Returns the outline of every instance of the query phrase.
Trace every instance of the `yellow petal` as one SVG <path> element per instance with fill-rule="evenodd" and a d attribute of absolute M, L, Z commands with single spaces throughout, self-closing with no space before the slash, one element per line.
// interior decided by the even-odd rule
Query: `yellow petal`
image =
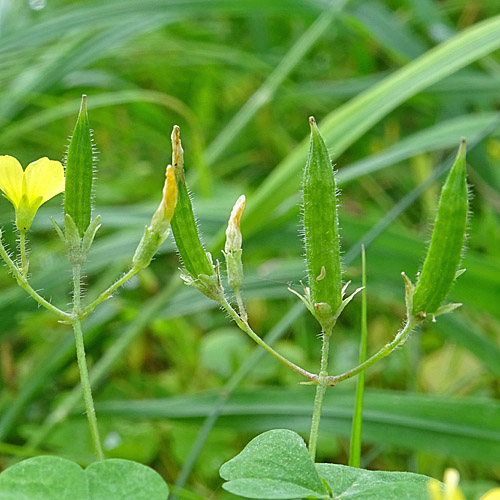
<path fill-rule="evenodd" d="M 445 491 L 444 500 L 465 500 L 465 498 L 459 487 L 458 488 L 460 477 L 458 471 L 454 469 L 450 468 L 450 469 L 445 470 L 444 477 Z"/>
<path fill-rule="evenodd" d="M 29 164 L 25 171 L 24 178 L 24 192 L 27 196 L 31 205 L 37 198 L 42 197 L 40 204 L 44 203 L 58 194 L 64 191 L 64 170 L 62 164 L 57 161 L 52 161 L 45 157 Z"/>
<path fill-rule="evenodd" d="M 500 488 L 496 488 L 492 490 L 491 490 L 481 497 L 480 500 L 500 500 Z"/>
<path fill-rule="evenodd" d="M 430 496 L 431 500 L 443 500 L 443 496 L 440 482 L 436 480 L 432 479 L 433 480 L 428 481 L 427 486 L 428 492 Z"/>
<path fill-rule="evenodd" d="M 23 175 L 23 170 L 21 165 L 16 158 L 9 156 L 0 156 L 0 188 L 9 201 L 17 208 L 22 195 Z"/>

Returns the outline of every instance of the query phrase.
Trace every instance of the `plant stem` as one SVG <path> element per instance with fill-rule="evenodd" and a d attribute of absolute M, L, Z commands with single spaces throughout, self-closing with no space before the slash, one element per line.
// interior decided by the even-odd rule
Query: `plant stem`
<path fill-rule="evenodd" d="M 320 370 L 316 389 L 309 442 L 309 453 L 313 463 L 315 460 L 320 421 L 324 396 L 327 388 L 329 347 L 329 342 L 332 331 L 330 328 L 330 331 L 322 332 L 322 344 Z"/>
<path fill-rule="evenodd" d="M 356 388 L 355 405 L 352 424 L 349 459 L 349 466 L 359 468 L 361 464 L 362 419 L 363 415 L 364 389 L 365 375 L 363 370 L 359 375 Z M 361 253 L 362 267 L 362 287 L 361 328 L 361 334 L 359 360 L 360 364 L 364 363 L 366 359 L 367 345 L 367 305 L 366 282 L 366 258 L 364 245 L 362 245 Z"/>
<path fill-rule="evenodd" d="M 388 355 L 404 342 L 412 332 L 415 327 L 421 323 L 424 320 L 416 317 L 412 317 L 406 320 L 404 327 L 400 330 L 393 340 L 380 349 L 377 353 L 364 362 L 352 369 L 339 375 L 331 376 L 327 376 L 327 386 L 334 386 L 339 382 L 353 377 L 373 365 L 378 361 Z"/>
<path fill-rule="evenodd" d="M 36 301 L 45 308 L 53 313 L 61 319 L 67 322 L 71 319 L 71 315 L 65 312 L 53 305 L 37 293 L 31 286 L 16 264 L 12 260 L 9 256 L 4 246 L 0 235 L 0 255 L 6 263 L 9 270 L 14 276 L 18 284 L 22 288 Z"/>
<path fill-rule="evenodd" d="M 86 318 L 97 306 L 112 296 L 113 293 L 136 274 L 139 272 L 139 268 L 132 267 L 132 268 L 103 292 L 90 304 L 81 311 L 78 318 L 82 319 Z"/>
<path fill-rule="evenodd" d="M 26 279 L 28 272 L 29 267 L 29 263 L 27 258 L 26 245 L 26 231 L 20 230 L 20 235 L 19 244 L 21 260 L 21 266 L 20 271 L 22 276 Z"/>
<path fill-rule="evenodd" d="M 246 310 L 241 294 L 239 287 L 238 289 L 234 289 L 235 296 L 238 307 L 239 314 L 242 320 L 246 323 L 248 320 L 248 318 Z"/>
<path fill-rule="evenodd" d="M 104 460 L 104 455 L 101 444 L 99 434 L 96 415 L 89 378 L 88 369 L 86 359 L 83 334 L 79 317 L 81 300 L 81 265 L 73 265 L 73 287 L 74 291 L 73 302 L 73 315 L 72 324 L 75 336 L 77 358 L 80 375 L 81 383 L 84 399 L 91 435 L 98 460 Z"/>
<path fill-rule="evenodd" d="M 295 364 L 277 352 L 270 346 L 258 335 L 254 332 L 247 322 L 243 320 L 227 301 L 224 297 L 220 302 L 220 304 L 232 318 L 236 323 L 239 328 L 243 331 L 259 345 L 277 359 L 297 373 L 303 376 L 309 380 L 315 382 L 317 381 L 318 377 L 317 375 L 311 373 Z"/>

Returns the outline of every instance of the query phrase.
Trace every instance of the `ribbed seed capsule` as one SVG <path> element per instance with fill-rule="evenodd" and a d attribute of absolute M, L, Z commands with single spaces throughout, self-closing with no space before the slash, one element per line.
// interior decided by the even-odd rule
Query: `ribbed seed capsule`
<path fill-rule="evenodd" d="M 180 137 L 180 131 L 178 126 L 174 126 L 171 138 L 172 142 L 172 164 L 175 174 L 178 190 L 178 198 L 176 208 L 171 222 L 171 226 L 178 250 L 184 265 L 189 274 L 195 279 L 201 274 L 211 276 L 215 275 L 214 268 L 208 257 L 200 239 L 193 209 L 187 186 L 185 181 L 183 152 Z"/>
<path fill-rule="evenodd" d="M 310 149 L 304 173 L 303 190 L 303 216 L 305 249 L 311 300 L 314 306 L 318 304 L 327 304 L 333 316 L 342 304 L 342 283 L 336 190 L 336 184 L 333 168 L 327 148 L 315 122 L 314 118 L 310 116 L 311 136 Z"/>
<path fill-rule="evenodd" d="M 94 156 L 91 134 L 87 115 L 86 96 L 83 94 L 82 99 L 81 107 L 75 128 L 69 145 L 66 157 L 66 181 L 64 201 L 64 211 L 66 215 L 70 215 L 79 231 L 80 236 L 83 236 L 90 223 L 91 217 L 91 212 Z"/>
<path fill-rule="evenodd" d="M 412 310 L 413 315 L 422 315 L 436 313 L 446 297 L 455 279 L 464 246 L 466 230 L 468 209 L 468 192 L 466 178 L 466 144 L 463 138 L 455 162 L 450 171 L 442 190 L 431 241 L 421 273 L 415 288 Z"/>

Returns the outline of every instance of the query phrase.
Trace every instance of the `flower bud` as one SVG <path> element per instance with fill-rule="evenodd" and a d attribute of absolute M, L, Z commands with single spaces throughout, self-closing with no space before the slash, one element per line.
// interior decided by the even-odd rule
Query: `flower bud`
<path fill-rule="evenodd" d="M 226 240 L 224 253 L 226 262 L 228 281 L 233 290 L 237 290 L 241 287 L 243 280 L 243 270 L 241 258 L 242 254 L 242 238 L 240 226 L 243 213 L 245 208 L 246 200 L 244 194 L 238 199 L 233 208 L 231 213 L 226 231 Z"/>
<path fill-rule="evenodd" d="M 228 222 L 228 226 L 226 230 L 226 235 L 225 252 L 227 253 L 241 250 L 242 243 L 241 226 L 241 220 L 246 204 L 246 199 L 244 195 L 241 195 L 237 200 L 233 208 Z"/>
<path fill-rule="evenodd" d="M 412 299 L 412 315 L 424 317 L 428 314 L 432 315 L 439 314 L 439 310 L 449 291 L 456 277 L 462 254 L 465 240 L 468 210 L 468 192 L 466 178 L 466 149 L 465 140 L 462 140 L 456 159 L 449 173 L 442 190 L 430 245 Z"/>
<path fill-rule="evenodd" d="M 159 205 L 152 218 L 150 226 L 146 227 L 144 234 L 137 248 L 133 258 L 133 266 L 140 269 L 147 267 L 158 250 L 167 237 L 169 232 L 170 222 L 173 216 L 177 201 L 178 192 L 173 169 L 170 164 L 166 170 L 166 178 L 163 190 L 163 196 Z"/>

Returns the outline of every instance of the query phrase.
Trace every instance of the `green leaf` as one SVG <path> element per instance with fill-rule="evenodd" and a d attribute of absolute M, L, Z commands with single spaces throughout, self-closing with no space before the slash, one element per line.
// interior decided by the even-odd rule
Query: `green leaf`
<path fill-rule="evenodd" d="M 317 464 L 316 468 L 319 474 L 329 485 L 335 498 L 346 500 L 402 500 L 406 499 L 417 500 L 428 500 L 427 483 L 431 478 L 419 474 L 399 472 L 371 471 L 332 464 Z"/>
<path fill-rule="evenodd" d="M 66 215 L 70 215 L 76 225 L 81 236 L 83 236 L 90 223 L 91 217 L 91 206 L 93 175 L 93 150 L 91 134 L 87 115 L 86 102 L 86 96 L 82 96 L 82 101 L 80 111 L 74 131 L 69 146 L 66 159 L 66 179 L 64 205 L 64 211 Z"/>
<path fill-rule="evenodd" d="M 459 399 L 373 389 L 365 391 L 365 401 L 363 415 L 363 441 L 387 448 L 430 453 L 441 456 L 453 456 L 469 463 L 500 464 L 500 404 L 492 399 L 482 398 Z M 309 432 L 311 416 L 311 392 L 304 388 L 292 390 L 260 388 L 256 390 L 237 390 L 224 405 L 216 424 L 220 428 L 251 432 L 258 432 L 279 426 L 292 428 L 298 432 Z M 204 394 L 195 396 L 180 396 L 166 399 L 127 401 L 107 401 L 96 405 L 100 417 L 124 417 L 133 420 L 156 419 L 172 419 L 195 422 L 211 414 L 216 403 L 216 396 Z M 326 393 L 320 429 L 324 435 L 350 436 L 354 398 L 353 390 L 339 388 Z"/>
<path fill-rule="evenodd" d="M 220 470 L 221 477 L 229 482 L 222 485 L 228 492 L 248 498 L 270 499 L 329 498 L 328 493 L 319 476 L 309 455 L 304 440 L 297 434 L 287 429 L 277 429 L 263 433 L 252 440 L 239 455 L 223 465 Z"/>
<path fill-rule="evenodd" d="M 0 476 L 0 500 L 89 500 L 87 480 L 84 472 L 79 465 L 65 459 L 54 457 L 42 456 L 23 461 L 5 470 Z"/>
<path fill-rule="evenodd" d="M 127 499 L 142 500 L 166 500 L 168 497 L 168 488 L 161 476 L 152 469 L 136 462 L 118 459 L 113 459 L 92 463 L 85 471 L 89 485 L 89 500 L 123 500 Z"/>
<path fill-rule="evenodd" d="M 56 457 L 42 456 L 23 461 L 9 468 L 0 475 L 0 500 L 123 500 L 131 498 L 135 500 L 166 500 L 169 494 L 167 485 L 157 473 L 148 467 L 132 461 L 114 459 L 93 463 L 85 471 L 77 464 L 68 460 Z"/>

